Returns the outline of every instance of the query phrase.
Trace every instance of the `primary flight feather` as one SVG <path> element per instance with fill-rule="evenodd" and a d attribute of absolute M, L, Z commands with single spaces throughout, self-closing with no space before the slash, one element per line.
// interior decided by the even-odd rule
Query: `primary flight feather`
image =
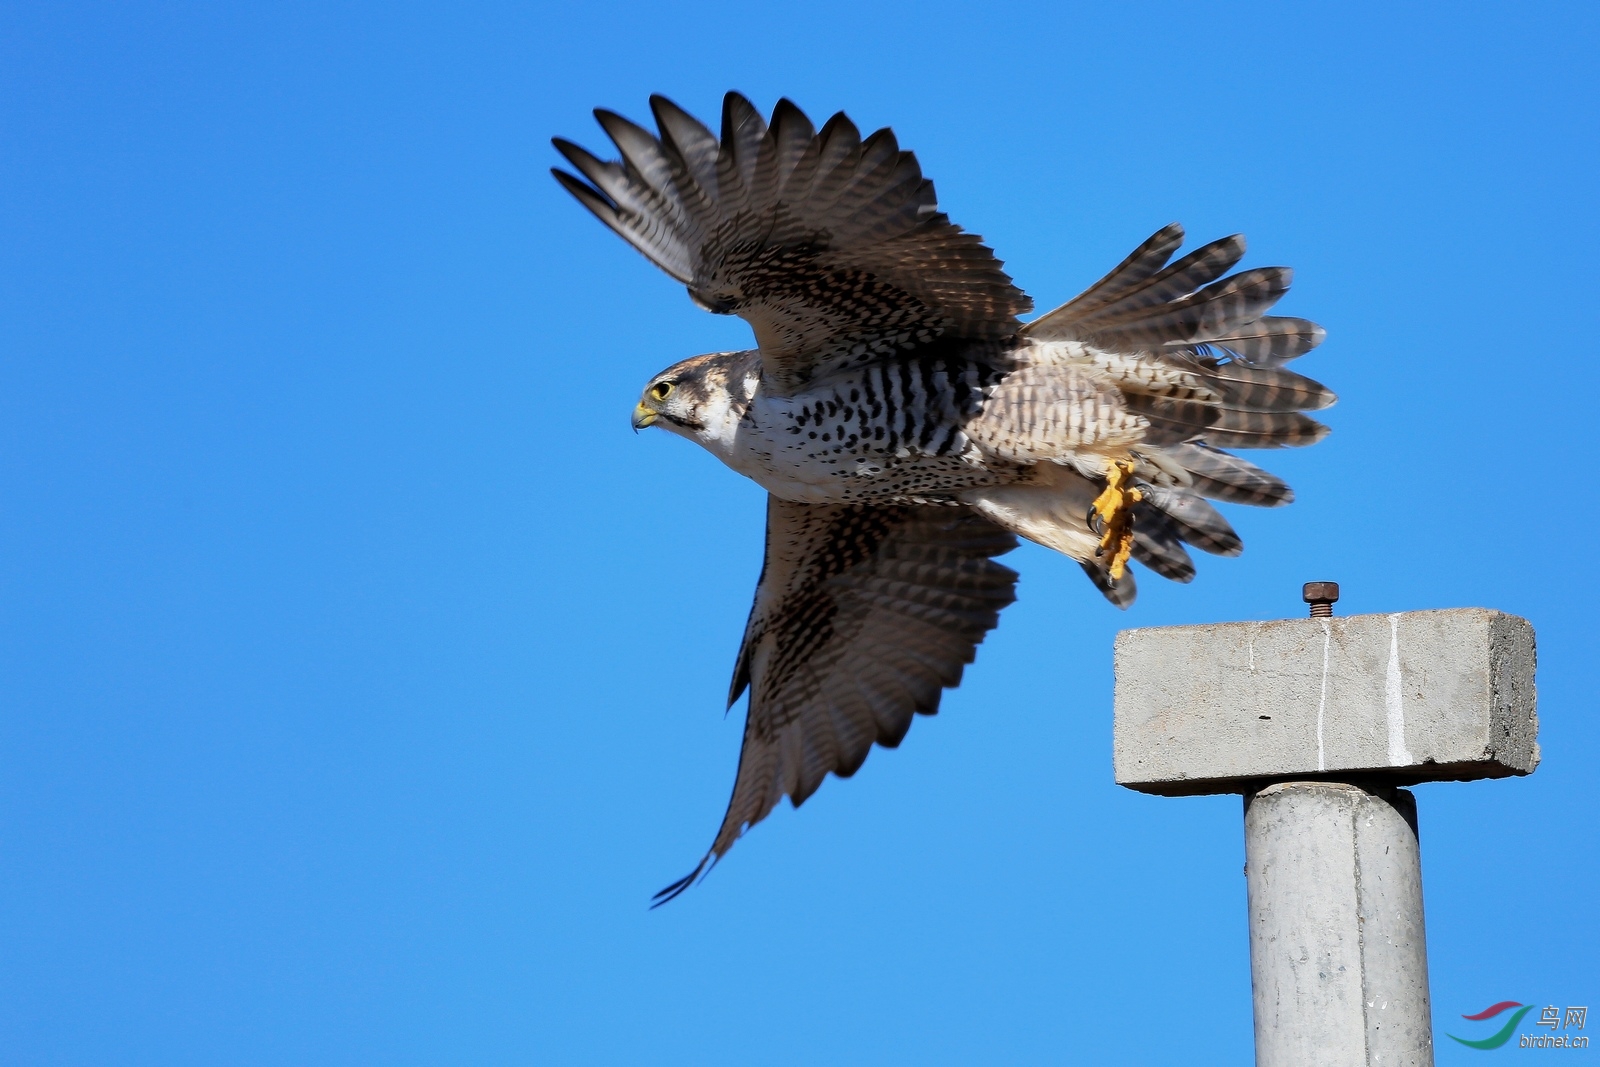
<path fill-rule="evenodd" d="M 1226 274 L 1245 254 L 1242 236 L 1221 239 L 1168 263 L 1184 239 L 1181 226 L 1165 226 L 1078 298 L 1025 325 L 1031 304 L 988 248 L 939 211 L 932 184 L 887 128 L 864 138 L 842 112 L 817 131 L 796 105 L 781 99 L 767 121 L 741 94 L 726 95 L 720 138 L 663 96 L 651 97 L 655 134 L 604 109 L 595 115 L 622 158 L 607 162 L 565 139 L 553 143 L 577 173 L 554 169 L 556 179 L 605 224 L 679 282 L 708 311 L 742 316 L 754 330 L 756 349 L 694 356 L 652 378 L 634 411 L 635 428 L 656 425 L 698 443 L 769 491 L 765 561 L 735 668 L 728 704 L 751 692 L 733 797 L 709 851 L 691 873 L 656 895 L 659 903 L 683 891 L 786 795 L 798 807 L 828 774 L 853 775 L 874 743 L 896 747 L 916 713 L 932 714 L 1014 594 L 1016 573 L 994 561 L 1024 537 L 1070 556 L 1112 603 L 1125 608 L 1135 597 L 1130 558 L 1177 582 L 1195 575 L 1185 544 L 1218 555 L 1238 555 L 1243 544 L 1209 499 L 1273 507 L 1293 499 L 1287 484 L 1224 449 L 1312 444 L 1328 431 L 1304 413 L 1333 404 L 1333 393 L 1282 365 L 1318 345 L 1324 332 L 1311 321 L 1265 314 L 1288 289 L 1291 271 L 1273 266 Z"/>

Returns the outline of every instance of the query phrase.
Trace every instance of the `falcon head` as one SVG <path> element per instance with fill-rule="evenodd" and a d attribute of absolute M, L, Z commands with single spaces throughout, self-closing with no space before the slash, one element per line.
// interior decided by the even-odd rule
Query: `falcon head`
<path fill-rule="evenodd" d="M 659 423 L 662 428 L 707 445 L 731 437 L 754 391 L 758 364 L 758 352 L 750 351 L 713 353 L 689 358 L 654 376 L 646 386 L 633 412 L 632 423 L 635 431 Z"/>

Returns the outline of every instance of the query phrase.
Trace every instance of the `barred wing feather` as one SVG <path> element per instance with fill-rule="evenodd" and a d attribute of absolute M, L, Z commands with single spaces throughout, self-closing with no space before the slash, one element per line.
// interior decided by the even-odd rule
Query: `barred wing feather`
<path fill-rule="evenodd" d="M 599 219 L 686 287 L 697 303 L 713 312 L 738 314 L 752 324 L 762 356 L 763 382 L 774 392 L 792 392 L 817 376 L 852 365 L 882 360 L 940 339 L 999 342 L 1014 336 L 1031 304 L 978 236 L 964 232 L 938 210 L 935 192 L 912 153 L 901 151 L 893 133 L 885 128 L 865 138 L 841 111 L 817 131 L 796 105 L 780 99 L 769 123 L 740 94 L 729 93 L 724 102 L 721 139 L 665 97 L 650 98 L 659 133 L 655 134 L 603 109 L 595 114 L 622 157 L 608 162 L 561 138 L 553 142 L 577 174 L 555 169 L 555 178 Z"/>
<path fill-rule="evenodd" d="M 883 507 L 794 504 L 769 496 L 766 558 L 734 673 L 730 704 L 748 687 L 751 695 L 733 795 L 712 846 L 695 870 L 657 895 L 657 904 L 679 895 L 786 795 L 799 807 L 831 772 L 847 778 L 861 766 L 874 743 L 895 748 L 907 732 L 914 714 L 934 714 L 944 689 L 954 687 L 1002 609 L 1014 600 L 1015 572 L 993 560 L 1017 545 L 1014 536 L 965 509 L 942 507 Z"/>

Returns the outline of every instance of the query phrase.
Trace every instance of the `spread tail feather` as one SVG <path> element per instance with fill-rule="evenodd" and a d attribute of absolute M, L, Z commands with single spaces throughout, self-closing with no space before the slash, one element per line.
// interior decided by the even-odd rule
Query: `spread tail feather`
<path fill-rule="evenodd" d="M 1195 491 L 1209 498 L 1225 502 L 1267 507 L 1283 506 L 1294 501 L 1294 491 L 1279 478 L 1243 459 L 1205 444 L 1191 442 L 1163 448 L 1165 456 L 1175 461 L 1189 473 Z"/>
<path fill-rule="evenodd" d="M 1079 296 L 1023 327 L 1023 335 L 1035 341 L 1082 341 L 1114 351 L 1151 350 L 1201 351 L 1207 348 L 1222 350 L 1230 357 L 1262 367 L 1274 366 L 1307 353 L 1324 339 L 1322 327 L 1303 319 L 1265 314 L 1289 288 L 1293 272 L 1283 267 L 1256 268 L 1223 277 L 1244 255 L 1246 241 L 1238 234 L 1207 244 L 1167 267 L 1166 260 L 1183 241 L 1183 229 L 1174 223 L 1154 234 L 1111 272 Z"/>

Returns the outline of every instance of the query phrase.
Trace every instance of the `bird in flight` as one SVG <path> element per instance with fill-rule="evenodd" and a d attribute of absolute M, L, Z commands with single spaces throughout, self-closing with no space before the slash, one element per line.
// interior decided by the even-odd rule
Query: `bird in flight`
<path fill-rule="evenodd" d="M 1032 304 L 978 235 L 965 232 L 939 210 L 933 185 L 887 127 L 865 137 L 841 111 L 817 130 L 796 105 L 780 99 L 768 121 L 739 93 L 727 94 L 719 137 L 665 97 L 651 97 L 657 133 L 604 109 L 594 113 L 622 158 L 609 162 L 560 137 L 553 144 L 576 173 L 552 169 L 559 183 L 602 222 L 684 286 L 697 306 L 748 321 L 756 348 L 693 356 L 650 378 L 632 414 L 635 429 L 654 425 L 697 443 L 768 491 L 765 559 L 729 688 L 728 705 L 751 693 L 732 798 L 711 847 L 692 872 L 655 895 L 657 905 L 685 891 L 786 795 L 798 808 L 829 774 L 854 775 L 874 744 L 897 747 L 916 714 L 933 714 L 1013 595 L 1017 573 L 994 561 L 1023 537 L 1071 557 L 1111 604 L 1127 608 L 1136 594 L 1129 559 L 1180 583 L 1196 573 L 1185 544 L 1216 555 L 1238 555 L 1243 544 L 1210 500 L 1272 507 L 1292 501 L 1287 484 L 1228 450 L 1314 444 L 1328 429 L 1305 414 L 1335 402 L 1327 388 L 1283 366 L 1319 344 L 1325 332 L 1309 320 L 1265 314 L 1290 287 L 1291 270 L 1275 266 L 1227 273 L 1245 254 L 1242 236 L 1225 237 L 1169 262 L 1184 236 L 1176 223 L 1158 231 L 1079 297 L 1027 323 Z"/>

